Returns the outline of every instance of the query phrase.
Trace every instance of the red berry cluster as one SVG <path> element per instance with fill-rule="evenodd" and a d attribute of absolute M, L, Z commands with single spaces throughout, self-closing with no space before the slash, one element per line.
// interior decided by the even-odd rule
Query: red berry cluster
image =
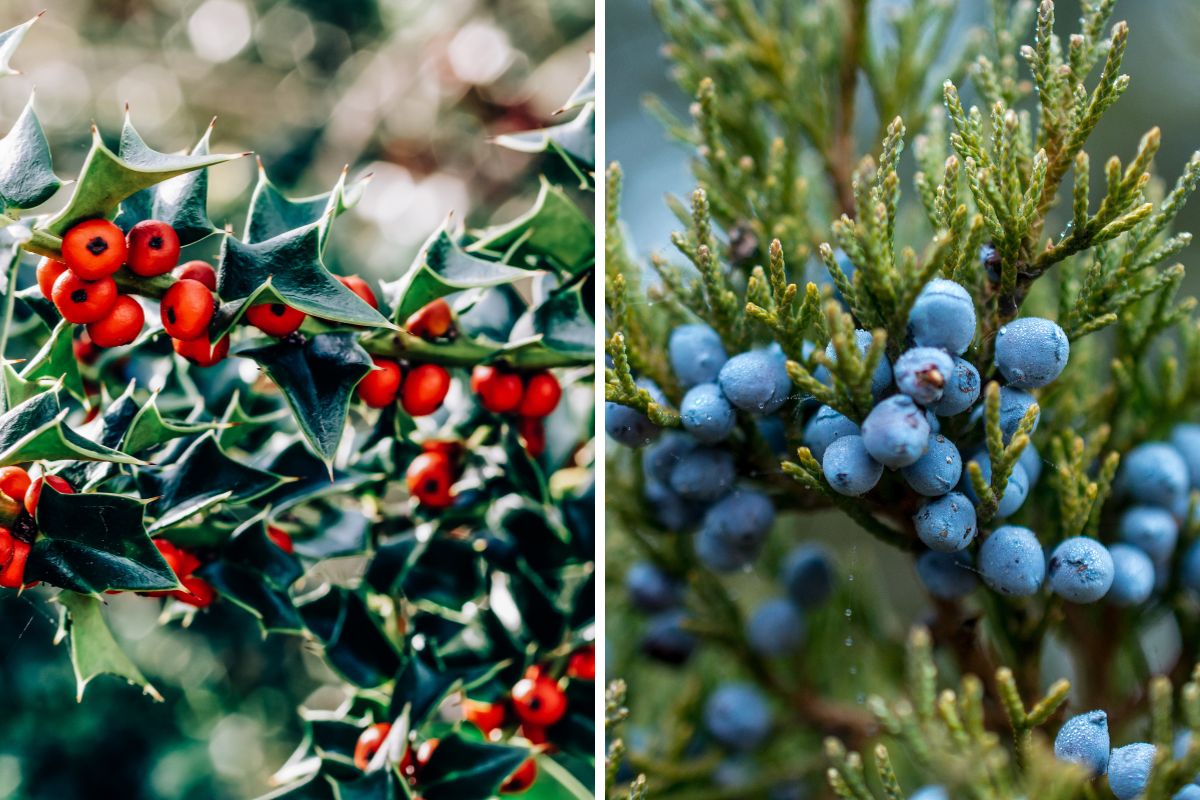
<path fill-rule="evenodd" d="M 420 504 L 428 508 L 439 509 L 450 507 L 454 500 L 453 484 L 457 481 L 458 463 L 462 454 L 462 445 L 456 442 L 429 441 L 422 444 L 423 452 L 410 462 L 406 474 L 406 483 L 410 494 L 417 499 Z"/>
<path fill-rule="evenodd" d="M 396 360 L 380 356 L 372 356 L 375 369 L 362 379 L 357 388 L 358 397 L 370 408 L 383 408 L 391 405 L 399 399 L 404 410 L 413 417 L 425 416 L 433 413 L 441 407 L 450 386 L 450 374 L 443 367 L 433 364 L 403 365 Z M 405 327 L 410 333 L 432 339 L 446 336 L 451 331 L 452 317 L 450 309 L 444 300 L 439 299 L 431 302 L 410 316 Z M 378 307 L 374 295 L 363 280 L 355 278 L 340 278 L 345 285 L 373 306 Z"/>
<path fill-rule="evenodd" d="M 161 597 L 170 597 L 197 608 L 206 608 L 217 598 L 213 587 L 207 581 L 194 574 L 204 563 L 199 555 L 163 539 L 154 539 L 155 545 L 184 588 L 165 592 L 146 592 L 146 596 Z M 288 533 L 275 526 L 267 526 L 267 536 L 281 549 L 290 554 L 294 549 L 293 541 Z"/>
<path fill-rule="evenodd" d="M 562 389 L 556 377 L 549 370 L 541 370 L 523 375 L 499 365 L 479 365 L 474 368 L 471 378 L 471 389 L 479 397 L 481 405 L 488 411 L 499 414 L 514 414 L 518 416 L 517 428 L 532 456 L 540 455 L 545 445 L 545 437 L 542 419 L 552 413 L 561 399 Z"/>
<path fill-rule="evenodd" d="M 73 489 L 65 479 L 52 475 L 32 479 L 26 470 L 18 466 L 0 467 L 0 514 L 8 527 L 0 527 L 0 587 L 18 589 L 28 585 L 24 581 L 24 571 L 33 544 L 37 539 L 36 511 L 43 486 L 48 484 L 61 493 L 73 493 Z"/>

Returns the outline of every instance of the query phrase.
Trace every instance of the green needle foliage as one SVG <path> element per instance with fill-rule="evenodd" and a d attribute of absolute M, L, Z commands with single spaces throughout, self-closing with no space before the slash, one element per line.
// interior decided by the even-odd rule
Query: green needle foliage
<path fill-rule="evenodd" d="M 825 404 L 860 424 L 876 402 L 871 385 L 876 366 L 907 349 L 909 311 L 933 278 L 953 279 L 972 294 L 979 324 L 964 358 L 979 368 L 982 390 L 977 411 L 943 418 L 941 432 L 964 449 L 963 479 L 976 493 L 980 543 L 998 526 L 997 510 L 1018 462 L 1034 446 L 1047 466 L 1025 504 L 1005 522 L 1032 528 L 1046 552 L 1073 536 L 1116 542 L 1120 509 L 1114 488 L 1122 455 L 1143 442 L 1165 439 L 1174 424 L 1194 420 L 1200 398 L 1200 333 L 1193 298 L 1178 296 L 1185 268 L 1174 260 L 1192 239 L 1171 226 L 1200 179 L 1200 153 L 1164 182 L 1155 169 L 1161 131 L 1146 131 L 1130 158 L 1107 157 L 1094 175 L 1091 135 L 1131 85 L 1121 68 L 1130 29 L 1113 17 L 1115 0 L 1089 0 L 1070 33 L 1050 2 L 992 0 L 989 29 L 950 36 L 955 3 L 915 0 L 884 16 L 869 0 L 657 0 L 673 76 L 695 100 L 685 121 L 651 101 L 671 137 L 691 147 L 696 187 L 689 199 L 669 199 L 680 224 L 673 256 L 653 255 L 646 269 L 621 235 L 619 166 L 608 167 L 606 210 L 607 401 L 642 411 L 658 428 L 679 428 L 682 391 L 667 360 L 666 339 L 679 324 L 706 322 L 731 355 L 770 345 L 781 349 L 795 391 L 778 417 L 786 446 L 778 452 L 756 420 L 742 412 L 723 447 L 734 452 L 739 486 L 766 493 L 781 517 L 753 574 L 719 577 L 695 557 L 692 534 L 665 527 L 642 492 L 653 479 L 625 449 L 612 448 L 608 478 L 609 560 L 646 559 L 686 587 L 687 630 L 712 650 L 668 678 L 629 646 L 615 644 L 623 707 L 610 755 L 609 797 L 626 797 L 633 775 L 650 797 L 767 797 L 795 784 L 847 798 L 902 798 L 922 784 L 943 784 L 954 798 L 1089 798 L 1109 795 L 1052 756 L 1046 736 L 1070 713 L 1099 708 L 1109 712 L 1115 746 L 1144 738 L 1161 744 L 1146 797 L 1169 797 L 1192 772 L 1191 751 L 1173 763 L 1167 739 L 1191 723 L 1196 684 L 1188 671 L 1200 645 L 1200 606 L 1180 581 L 1178 556 L 1151 600 L 1135 608 L 1064 603 L 1045 588 L 1028 598 L 1010 598 L 982 587 L 957 600 L 928 598 L 928 627 L 903 644 L 912 621 L 885 596 L 895 566 L 924 552 L 911 520 L 921 498 L 888 477 L 861 498 L 836 493 L 802 437 L 806 410 Z M 841 512 L 887 548 L 849 540 L 851 570 L 826 609 L 811 613 L 805 651 L 787 660 L 761 657 L 746 647 L 746 605 L 780 591 L 772 575 L 788 549 L 828 523 L 825 511 Z M 702 701 L 676 707 L 645 698 L 659 683 L 704 694 L 728 679 L 752 681 L 771 699 L 776 722 L 767 743 L 739 759 L 752 764 L 754 778 L 726 785 L 722 748 L 703 736 Z M 1070 364 L 1007 435 L 1001 428 L 1001 376 L 993 364 L 996 333 L 1020 315 L 1054 318 L 1070 340 Z M 1183 657 L 1152 666 L 1138 636 L 1165 619 L 1180 632 Z M 628 639 L 633 611 L 621 600 L 610 602 L 610 636 Z M 1079 666 L 1073 687 L 1045 666 L 1066 656 Z M 1182 555 L 1194 538 L 1193 498 L 1175 552 Z M 990 473 L 967 455 L 972 444 L 989 456 Z M 958 688 L 938 691 L 935 661 Z M 621 566 L 611 570 L 610 596 L 620 596 Z M 861 352 L 855 330 L 870 330 L 873 345 Z M 630 729 L 655 743 L 635 747 Z M 638 718 L 644 703 L 656 719 Z"/>

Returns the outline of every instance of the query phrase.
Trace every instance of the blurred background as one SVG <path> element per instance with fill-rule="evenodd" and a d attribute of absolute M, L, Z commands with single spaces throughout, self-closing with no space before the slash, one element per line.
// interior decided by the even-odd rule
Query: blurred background
<path fill-rule="evenodd" d="M 138 130 L 151 146 L 168 152 L 191 147 L 216 115 L 213 151 L 259 153 L 274 184 L 297 196 L 328 191 L 343 168 L 375 176 L 357 212 L 339 220 L 328 252 L 331 269 L 370 278 L 395 277 L 448 214 L 473 226 L 506 221 L 528 208 L 537 192 L 539 171 L 560 179 L 561 159 L 519 154 L 489 143 L 498 134 L 545 125 L 586 73 L 593 44 L 593 0 L 57 0 L 27 37 L 13 61 L 24 75 L 0 81 L 0 129 L 12 122 L 36 87 L 37 110 L 51 140 L 58 175 L 73 178 L 87 153 L 93 120 L 114 148 L 127 102 Z M 160 602 L 133 596 L 112 596 L 105 615 L 122 645 L 167 701 L 158 704 L 115 679 L 100 677 L 79 704 L 66 646 L 53 645 L 59 612 L 38 589 L 7 603 L 0 625 L 0 798 L 171 800 L 252 798 L 262 793 L 304 735 L 295 708 L 302 703 L 325 709 L 338 703 L 337 680 L 296 638 L 262 638 L 250 617 L 218 604 L 186 628 L 159 624 Z M 210 212 L 214 221 L 240 232 L 257 169 L 250 158 L 211 170 Z M 5 0 L 0 30 L 19 24 L 47 6 L 44 0 Z"/>

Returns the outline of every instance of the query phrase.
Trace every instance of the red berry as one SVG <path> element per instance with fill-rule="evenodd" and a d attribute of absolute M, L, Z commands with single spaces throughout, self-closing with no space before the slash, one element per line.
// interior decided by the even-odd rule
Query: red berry
<path fill-rule="evenodd" d="M 566 673 L 570 678 L 588 681 L 595 681 L 595 645 L 589 645 L 573 653 L 569 658 Z"/>
<path fill-rule="evenodd" d="M 204 367 L 210 367 L 223 360 L 229 352 L 229 336 L 227 335 L 212 346 L 209 336 L 204 336 L 188 341 L 173 339 L 172 344 L 175 352 L 197 366 Z"/>
<path fill-rule="evenodd" d="M 564 692 L 552 678 L 543 676 L 535 678 L 524 678 L 513 687 L 511 695 L 515 711 L 522 721 L 541 727 L 548 727 L 558 722 L 565 715 L 567 708 L 567 700 Z"/>
<path fill-rule="evenodd" d="M 200 559 L 190 552 L 183 549 L 164 539 L 155 539 L 154 543 L 168 565 L 179 579 L 190 575 L 202 565 Z"/>
<path fill-rule="evenodd" d="M 365 280 L 355 275 L 356 276 L 339 276 L 338 280 L 373 308 L 378 309 L 378 301 L 373 291 Z"/>
<path fill-rule="evenodd" d="M 435 751 L 439 744 L 439 739 L 435 738 L 430 738 L 420 744 L 416 751 L 415 764 L 417 771 L 428 765 Z"/>
<path fill-rule="evenodd" d="M 113 274 L 125 263 L 127 251 L 125 236 L 115 224 L 103 219 L 92 219 L 77 224 L 64 235 L 62 242 L 62 261 L 80 280 L 95 281 Z"/>
<path fill-rule="evenodd" d="M 120 295 L 106 317 L 87 325 L 87 333 L 92 343 L 98 347 L 107 348 L 125 345 L 134 341 L 144 328 L 144 312 L 141 306 L 132 296 Z"/>
<path fill-rule="evenodd" d="M 182 341 L 190 341 L 205 335 L 215 311 L 212 291 L 199 281 L 186 278 L 175 281 L 165 293 L 161 301 L 161 318 L 164 329 L 172 338 Z"/>
<path fill-rule="evenodd" d="M 100 350 L 93 342 L 85 327 L 80 333 L 72 342 L 73 353 L 77 361 L 82 364 L 89 365 L 94 363 L 100 355 Z"/>
<path fill-rule="evenodd" d="M 294 544 L 290 535 L 282 529 L 275 526 L 267 526 L 267 534 L 271 541 L 277 545 L 283 551 L 290 554 L 294 552 Z"/>
<path fill-rule="evenodd" d="M 444 508 L 450 506 L 453 501 L 452 486 L 454 479 L 450 458 L 441 453 L 426 452 L 419 455 L 411 462 L 406 472 L 406 481 L 409 492 L 423 505 L 432 508 Z"/>
<path fill-rule="evenodd" d="M 450 441 L 438 440 L 429 440 L 421 444 L 423 452 L 440 453 L 444 455 L 453 462 L 461 455 L 463 448 L 462 442 L 455 440 Z"/>
<path fill-rule="evenodd" d="M 31 484 L 31 479 L 27 471 L 18 466 L 7 466 L 0 469 L 0 492 L 19 503 L 23 503 L 27 492 Z"/>
<path fill-rule="evenodd" d="M 450 383 L 449 373 L 440 366 L 432 364 L 422 364 L 412 369 L 404 381 L 402 388 L 402 404 L 405 411 L 413 417 L 425 416 L 434 412 L 440 407 L 448 391 Z"/>
<path fill-rule="evenodd" d="M 178 590 L 171 592 L 171 596 L 189 605 L 199 608 L 204 608 L 211 605 L 215 598 L 215 592 L 210 584 L 206 581 L 193 575 L 188 575 L 180 578 L 180 582 L 184 587 L 183 591 Z"/>
<path fill-rule="evenodd" d="M 169 224 L 156 220 L 145 220 L 134 225 L 128 235 L 128 247 L 127 264 L 129 269 L 136 274 L 145 277 L 152 277 L 168 273 L 177 265 L 180 253 L 180 243 L 177 233 Z"/>
<path fill-rule="evenodd" d="M 438 338 L 446 335 L 450 329 L 452 322 L 452 314 L 449 304 L 443 299 L 439 298 L 429 303 L 409 316 L 405 323 L 405 327 L 408 332 L 414 335 L 429 339 Z"/>
<path fill-rule="evenodd" d="M 176 277 L 181 280 L 186 279 L 198 281 L 211 291 L 216 291 L 217 285 L 216 273 L 212 266 L 203 261 L 194 260 L 186 263 L 178 268 L 175 272 Z"/>
<path fill-rule="evenodd" d="M 531 758 L 526 761 L 504 781 L 500 788 L 500 794 L 512 794 L 524 792 L 530 788 L 536 780 L 538 772 L 535 760 Z"/>
<path fill-rule="evenodd" d="M 363 771 L 367 770 L 371 760 L 381 747 L 391 730 L 391 723 L 382 722 L 371 725 L 360 734 L 355 746 L 353 760 L 356 767 Z"/>
<path fill-rule="evenodd" d="M 31 547 L 30 543 L 14 538 L 12 542 L 12 552 L 9 559 L 0 572 L 0 587 L 12 589 L 20 589 L 24 584 L 24 572 Z"/>
<path fill-rule="evenodd" d="M 306 317 L 304 313 L 278 302 L 253 305 L 246 312 L 246 318 L 250 324 L 269 335 L 282 338 L 298 330 Z"/>
<path fill-rule="evenodd" d="M 56 475 L 49 475 L 33 480 L 25 494 L 24 504 L 28 513 L 36 518 L 36 511 L 43 485 L 48 484 L 54 489 L 63 494 L 70 494 L 75 492 L 66 480 Z"/>
<path fill-rule="evenodd" d="M 529 742 L 536 745 L 548 745 L 549 739 L 544 727 L 530 724 L 531 723 L 523 723 L 520 727 L 520 734 Z"/>
<path fill-rule="evenodd" d="M 42 294 L 47 300 L 52 300 L 52 292 L 54 283 L 61 274 L 67 270 L 67 266 L 61 261 L 45 258 L 39 264 L 36 270 L 37 283 Z"/>
<path fill-rule="evenodd" d="M 373 355 L 372 359 L 376 368 L 367 374 L 360 382 L 357 387 L 358 397 L 368 406 L 374 408 L 382 408 L 394 403 L 400 390 L 402 379 L 402 373 L 400 365 L 394 360 Z"/>
<path fill-rule="evenodd" d="M 10 562 L 14 552 L 14 548 L 15 540 L 8 528 L 0 527 L 0 570 Z"/>
<path fill-rule="evenodd" d="M 518 413 L 526 417 L 544 417 L 550 414 L 559 403 L 562 393 L 561 385 L 550 371 L 541 371 L 529 376 L 518 409 Z"/>
<path fill-rule="evenodd" d="M 478 365 L 474 368 L 471 378 L 471 390 L 480 397 L 480 401 L 484 408 L 494 413 L 506 413 L 515 409 L 521 400 L 523 388 L 520 377 L 516 374 L 495 366 Z"/>
<path fill-rule="evenodd" d="M 115 282 L 110 277 L 103 277 L 94 281 L 86 281 L 80 278 L 72 271 L 66 271 L 56 280 L 52 290 L 52 300 L 63 317 L 69 322 L 77 324 L 85 324 L 98 321 L 106 316 L 112 309 L 116 302 L 118 294 Z"/>
<path fill-rule="evenodd" d="M 541 418 L 527 417 L 521 417 L 517 424 L 517 429 L 524 442 L 527 452 L 536 459 L 544 452 L 546 443 L 544 422 Z"/>
<path fill-rule="evenodd" d="M 466 720 L 472 723 L 484 733 L 489 734 L 501 728 L 504 722 L 506 714 L 505 706 L 501 703 L 491 703 L 464 698 L 463 703 L 464 715 Z"/>

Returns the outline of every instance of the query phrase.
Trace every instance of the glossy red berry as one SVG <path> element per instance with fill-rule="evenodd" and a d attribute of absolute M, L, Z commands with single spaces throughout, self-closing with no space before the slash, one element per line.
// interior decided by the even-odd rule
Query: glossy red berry
<path fill-rule="evenodd" d="M 212 586 L 206 581 L 193 575 L 188 575 L 180 578 L 180 582 L 184 587 L 183 591 L 178 590 L 171 592 L 171 596 L 186 604 L 199 608 L 209 607 L 215 599 L 215 592 Z"/>
<path fill-rule="evenodd" d="M 197 366 L 204 367 L 210 367 L 222 361 L 228 353 L 229 347 L 229 337 L 225 336 L 214 345 L 212 345 L 208 336 L 203 336 L 189 341 L 172 340 L 172 345 L 175 352 Z"/>
<path fill-rule="evenodd" d="M 536 761 L 531 758 L 526 761 L 504 781 L 500 788 L 500 794 L 514 794 L 523 792 L 529 789 L 536 780 L 538 773 Z"/>
<path fill-rule="evenodd" d="M 294 543 L 290 535 L 282 529 L 275 526 L 267 526 L 267 534 L 273 543 L 285 552 L 290 554 L 294 552 Z"/>
<path fill-rule="evenodd" d="M 452 487 L 454 480 L 452 465 L 448 457 L 442 453 L 427 452 L 419 455 L 411 462 L 406 472 L 406 483 L 410 494 L 424 506 L 432 508 L 444 508 L 450 506 L 453 501 Z"/>
<path fill-rule="evenodd" d="M 144 312 L 141 305 L 132 297 L 127 295 L 120 295 L 107 315 L 103 318 L 87 325 L 87 333 L 92 343 L 97 347 L 108 348 L 125 345 L 134 341 L 144 328 Z"/>
<path fill-rule="evenodd" d="M 463 449 L 463 443 L 456 440 L 427 440 L 421 446 L 423 451 L 433 453 L 441 453 L 453 462 L 461 456 Z"/>
<path fill-rule="evenodd" d="M 75 492 L 67 480 L 55 475 L 49 475 L 33 480 L 25 494 L 24 504 L 28 513 L 36 518 L 36 512 L 42 490 L 44 484 L 48 484 L 55 490 L 64 494 L 71 494 Z"/>
<path fill-rule="evenodd" d="M 562 389 L 556 377 L 548 371 L 542 371 L 530 375 L 525 385 L 524 392 L 517 410 L 523 417 L 544 417 L 550 414 L 558 404 L 562 394 Z"/>
<path fill-rule="evenodd" d="M 18 466 L 7 466 L 0 469 L 0 492 L 19 503 L 23 503 L 27 492 L 31 484 L 31 479 L 27 471 Z"/>
<path fill-rule="evenodd" d="M 537 745 L 547 745 L 549 742 L 549 738 L 544 727 L 531 724 L 532 723 L 523 723 L 520 727 L 520 732 L 521 736 L 531 743 Z"/>
<path fill-rule="evenodd" d="M 377 356 L 372 356 L 375 368 L 364 377 L 357 386 L 357 394 L 366 405 L 373 408 L 383 408 L 395 402 L 402 383 L 402 373 L 400 365 L 394 360 Z"/>
<path fill-rule="evenodd" d="M 443 299 L 439 298 L 430 302 L 409 316 L 405 323 L 405 329 L 411 334 L 429 339 L 438 338 L 444 336 L 449 332 L 452 322 L 452 314 L 449 304 Z"/>
<path fill-rule="evenodd" d="M 517 430 L 521 437 L 528 453 L 535 458 L 539 457 L 545 451 L 546 441 L 544 422 L 542 418 L 528 417 L 521 417 L 517 423 Z"/>
<path fill-rule="evenodd" d="M 182 341 L 190 341 L 205 335 L 215 311 L 213 294 L 203 283 L 192 279 L 185 278 L 176 281 L 163 295 L 160 306 L 161 318 L 164 329 L 172 338 Z"/>
<path fill-rule="evenodd" d="M 338 280 L 373 308 L 378 309 L 378 301 L 373 291 L 368 283 L 363 279 L 355 275 L 356 276 L 339 276 Z"/>
<path fill-rule="evenodd" d="M 45 299 L 52 300 L 53 285 L 57 278 L 67 270 L 67 265 L 60 261 L 47 258 L 41 261 L 36 270 L 36 277 L 39 288 Z"/>
<path fill-rule="evenodd" d="M 496 366 L 480 365 L 473 368 L 470 385 L 473 392 L 478 395 L 484 408 L 494 413 L 507 413 L 513 411 L 521 401 L 523 388 L 520 376 Z"/>
<path fill-rule="evenodd" d="M 415 761 L 415 765 L 418 772 L 422 768 L 428 765 L 433 755 L 439 744 L 439 739 L 435 738 L 430 738 L 421 743 L 416 750 Z"/>
<path fill-rule="evenodd" d="M 246 310 L 246 318 L 249 323 L 268 335 L 282 338 L 298 330 L 306 317 L 304 313 L 290 307 L 283 303 L 276 302 L 255 305 Z"/>
<path fill-rule="evenodd" d="M 217 280 L 214 268 L 204 261 L 194 260 L 186 263 L 179 267 L 175 272 L 176 277 L 181 280 L 186 279 L 198 281 L 211 291 L 216 291 L 217 285 Z"/>
<path fill-rule="evenodd" d="M 31 549 L 31 544 L 13 537 L 11 556 L 0 572 L 0 587 L 12 589 L 20 589 L 24 584 L 24 574 L 26 565 Z"/>
<path fill-rule="evenodd" d="M 464 698 L 463 702 L 464 718 L 473 724 L 486 734 L 490 734 L 503 726 L 506 714 L 505 706 L 501 703 L 491 703 Z"/>
<path fill-rule="evenodd" d="M 0 570 L 10 562 L 14 552 L 15 539 L 7 527 L 0 527 Z"/>
<path fill-rule="evenodd" d="M 413 417 L 425 416 L 434 412 L 442 405 L 450 386 L 450 375 L 442 366 L 431 364 L 422 364 L 412 369 L 404 380 L 401 392 L 403 409 Z"/>
<path fill-rule="evenodd" d="M 63 318 L 72 323 L 85 324 L 98 321 L 106 316 L 112 309 L 116 302 L 118 294 L 115 282 L 109 276 L 92 281 L 86 281 L 80 278 L 72 271 L 66 271 L 56 280 L 52 292 L 52 299 Z"/>
<path fill-rule="evenodd" d="M 533 678 L 524 678 L 513 687 L 511 695 L 515 712 L 521 720 L 535 726 L 548 727 L 558 722 L 565 715 L 567 708 L 566 695 L 552 678 L 544 676 Z"/>
<path fill-rule="evenodd" d="M 66 232 L 62 241 L 62 261 L 80 280 L 95 281 L 113 274 L 126 262 L 127 248 L 124 234 L 115 224 L 103 219 L 92 219 L 79 223 Z"/>
<path fill-rule="evenodd" d="M 573 679 L 595 681 L 595 645 L 589 645 L 573 653 L 569 658 L 566 670 L 567 676 Z"/>
<path fill-rule="evenodd" d="M 373 758 L 383 744 L 391 730 L 391 723 L 381 722 L 372 725 L 362 731 L 356 743 L 353 756 L 353 762 L 358 769 L 365 771 Z"/>
<path fill-rule="evenodd" d="M 127 240 L 128 251 L 126 260 L 129 270 L 142 277 L 152 277 L 168 273 L 177 266 L 180 253 L 180 243 L 177 233 L 169 224 L 156 220 L 145 220 L 134 225 L 129 232 Z"/>

